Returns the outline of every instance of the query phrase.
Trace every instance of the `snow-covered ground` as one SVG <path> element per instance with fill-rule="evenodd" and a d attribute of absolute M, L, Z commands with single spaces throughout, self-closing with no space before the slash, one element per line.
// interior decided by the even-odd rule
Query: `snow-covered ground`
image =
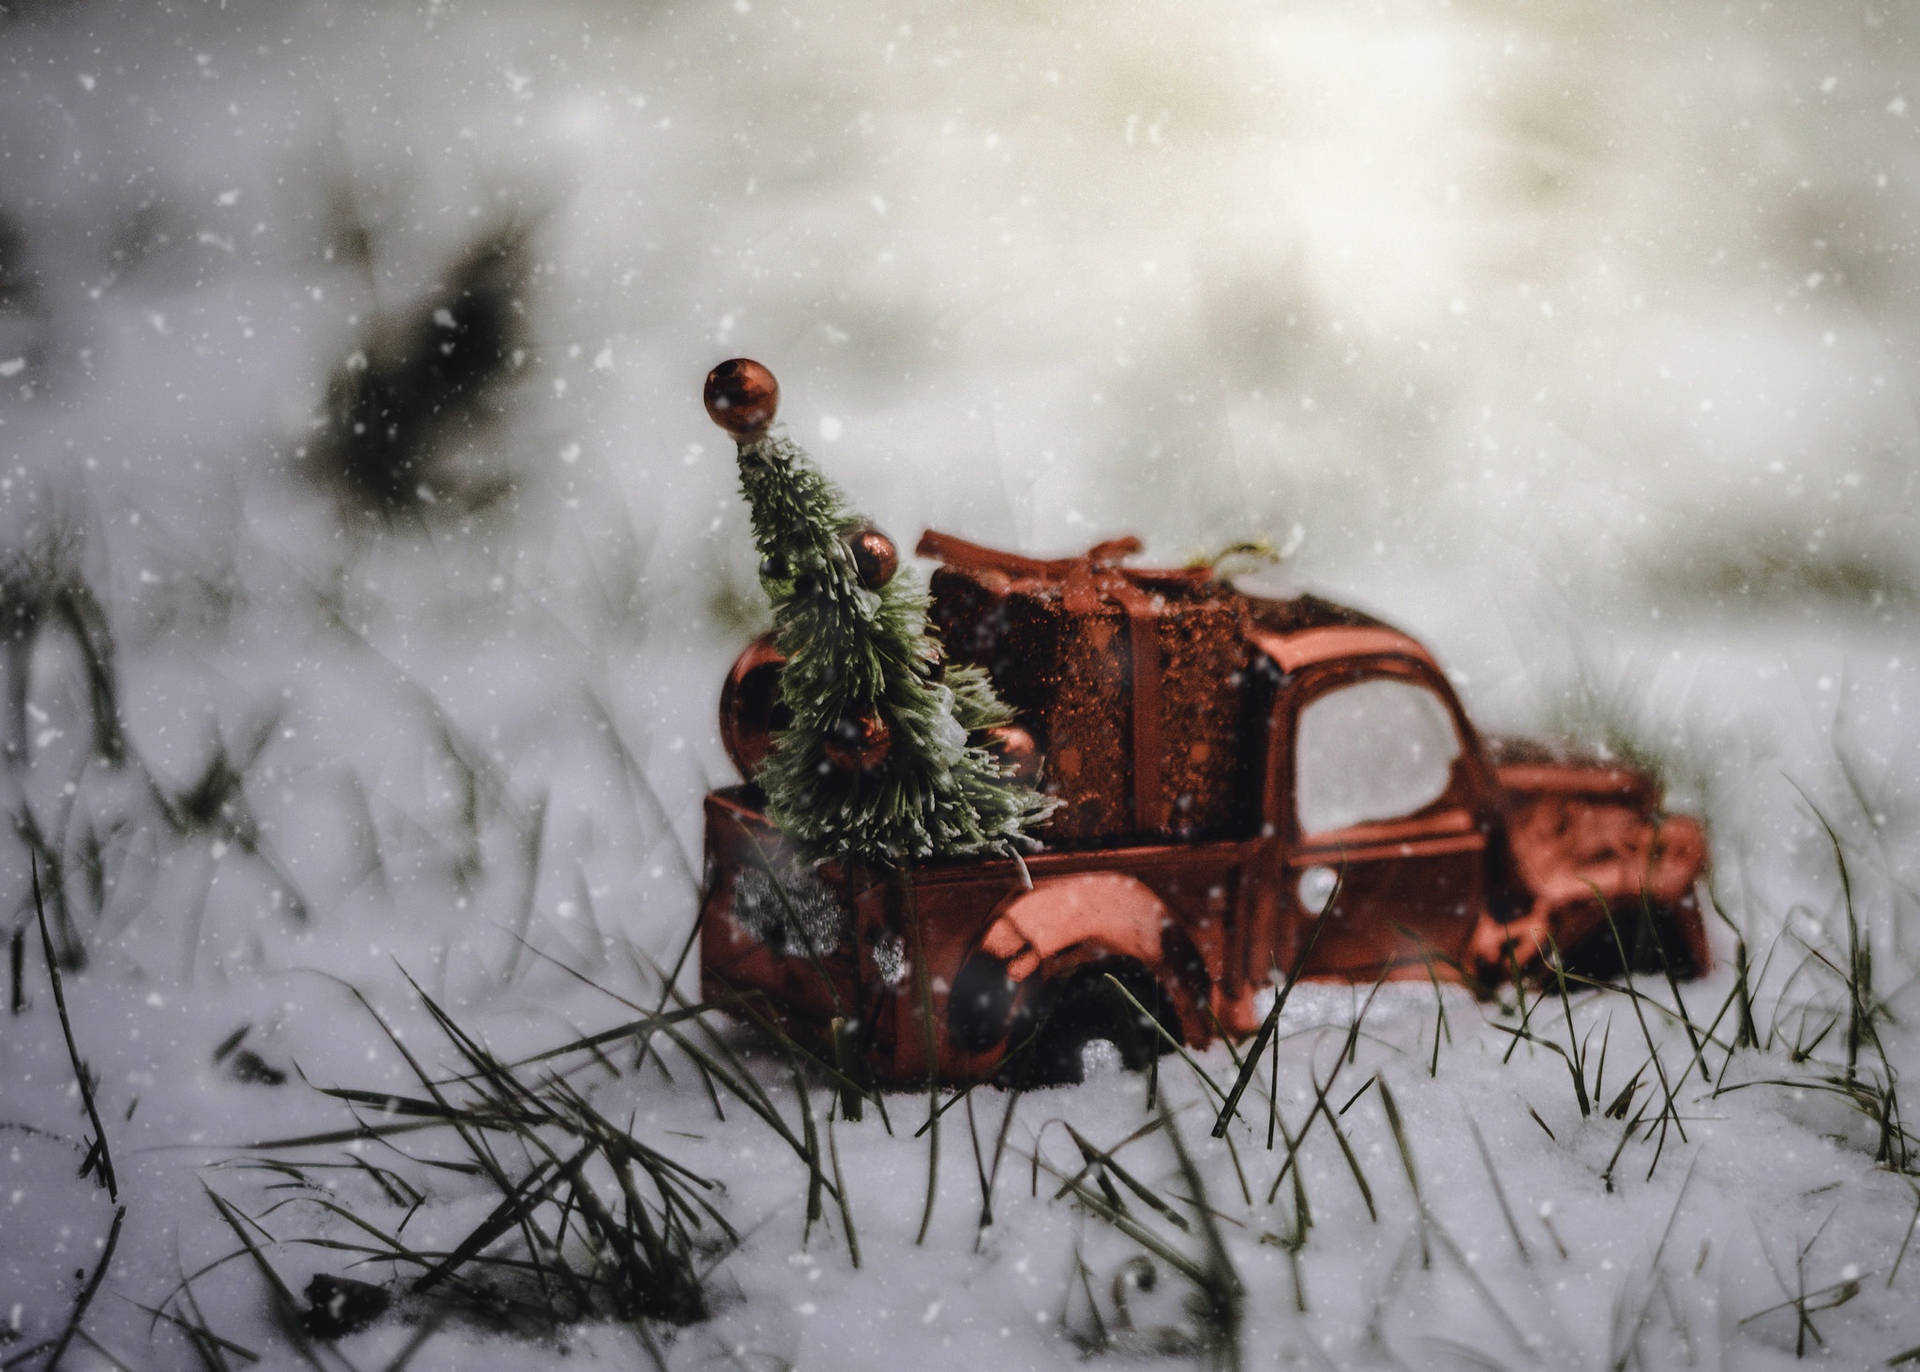
<path fill-rule="evenodd" d="M 706 367 L 745 352 L 779 372 L 791 430 L 902 543 L 929 525 L 1008 546 L 1061 552 L 1131 529 L 1163 560 L 1264 536 L 1293 552 L 1265 581 L 1356 599 L 1430 641 L 1483 725 L 1646 749 L 1713 829 L 1716 895 L 1763 967 L 1758 1050 L 1701 1054 L 1660 1010 L 1640 1005 L 1678 1087 L 1667 1137 L 1602 1113 L 1648 1056 L 1634 1000 L 1576 995 L 1575 1038 L 1609 1045 L 1599 1107 L 1583 1119 L 1562 1058 L 1501 1031 L 1502 1009 L 1448 992 L 1438 1058 L 1431 988 L 1385 988 L 1341 1066 L 1356 991 L 1302 987 L 1281 1022 L 1279 1097 L 1302 1188 L 1268 1149 L 1262 1093 L 1227 1147 L 1211 1139 L 1210 1087 L 1171 1057 L 1158 1082 L 1206 1197 L 1196 1197 L 1162 1126 L 1115 1155 L 1187 1228 L 1124 1192 L 1129 1215 L 1198 1263 L 1208 1206 L 1245 1292 L 1240 1358 L 1255 1366 L 1670 1366 L 1877 1365 L 1920 1344 L 1915 1179 L 1877 1162 L 1873 1121 L 1813 1082 L 1845 1062 L 1844 961 L 1842 886 L 1815 804 L 1840 836 L 1894 1070 L 1916 1066 L 1920 425 L 1920 18 L 1908 7 L 1415 3 L 806 6 L 29 0 L 0 6 L 0 568 L 9 634 L 30 591 L 89 586 L 109 627 L 127 761 L 99 764 L 84 654 L 55 616 L 33 652 L 0 871 L 0 931 L 20 953 L 22 1009 L 0 1004 L 0 1366 L 62 1332 L 114 1229 L 115 1203 L 80 1169 L 89 1136 L 32 913 L 29 853 L 48 887 L 77 1051 L 91 1065 L 126 1216 L 65 1366 L 217 1367 L 161 1309 L 283 1367 L 303 1358 L 208 1188 L 261 1226 L 247 1231 L 297 1296 L 313 1273 L 411 1276 L 308 1241 L 366 1241 L 330 1203 L 428 1249 L 455 1243 L 497 1200 L 484 1179 L 431 1166 L 459 1141 L 408 1135 L 358 1152 L 424 1194 L 412 1217 L 335 1142 L 271 1154 L 303 1175 L 260 1169 L 261 1141 L 349 1128 L 349 1109 L 313 1086 L 420 1093 L 379 1012 L 431 1072 L 456 1061 L 403 972 L 501 1056 L 526 1056 L 652 1009 L 693 916 L 702 792 L 731 775 L 710 723 L 721 672 L 762 612 L 729 448 L 697 401 Z M 574 1074 L 600 1113 L 705 1178 L 740 1242 L 703 1248 L 710 1318 L 687 1326 L 586 1323 L 544 1340 L 495 1334 L 417 1303 L 315 1357 L 420 1367 L 625 1367 L 1062 1366 L 1105 1329 L 1107 1357 L 1150 1352 L 1200 1331 L 1175 1264 L 1137 1291 L 1142 1243 L 1057 1189 L 1082 1163 L 1068 1128 L 1108 1149 L 1152 1121 L 1145 1079 L 1119 1072 L 1018 1102 L 985 1227 L 966 1109 L 943 1116 L 931 1223 L 921 1097 L 831 1127 L 861 1262 L 832 1201 L 807 1225 L 808 1171 L 780 1134 L 665 1048 L 660 1067 Z M 525 240 L 517 361 L 396 522 L 353 513 L 314 476 L 330 379 L 379 364 L 382 320 L 422 317 L 476 240 Z M 785 1062 L 746 1033 L 716 1025 L 796 1133 L 804 1112 Z M 1715 921 L 1721 969 L 1682 993 L 1703 1029 L 1733 990 L 1733 929 Z M 989 1165 L 1008 1098 L 982 1090 L 971 1123 Z M 1335 1067 L 1339 1127 L 1308 1112 Z M 1235 1069 L 1219 1046 L 1196 1064 L 1224 1087 Z M 1420 1205 L 1385 1109 L 1401 1115 Z M 505 472 L 508 498 L 462 503 Z M 1569 1044 L 1554 1005 L 1532 1027 Z"/>

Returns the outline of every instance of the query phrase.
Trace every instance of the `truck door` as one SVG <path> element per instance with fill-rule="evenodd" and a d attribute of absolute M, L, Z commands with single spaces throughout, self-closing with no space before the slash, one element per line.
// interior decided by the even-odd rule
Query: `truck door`
<path fill-rule="evenodd" d="M 1293 815 L 1279 899 L 1291 908 L 1291 947 L 1300 948 L 1325 910 L 1307 973 L 1366 980 L 1381 975 L 1454 977 L 1484 902 L 1486 836 L 1479 819 L 1468 747 L 1455 710 L 1415 662 L 1383 660 L 1326 664 L 1289 695 L 1277 735 L 1289 744 L 1273 778 L 1284 799 L 1289 779 L 1292 803 L 1268 812 Z"/>

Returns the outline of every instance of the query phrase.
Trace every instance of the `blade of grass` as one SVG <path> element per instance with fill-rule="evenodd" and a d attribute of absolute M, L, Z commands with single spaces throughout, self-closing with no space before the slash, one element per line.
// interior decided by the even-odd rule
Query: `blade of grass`
<path fill-rule="evenodd" d="M 992 1195 L 1006 1147 L 1015 1111 L 1023 1093 L 1017 1088 L 1007 1092 L 1007 1103 L 997 1135 L 982 1200 L 982 1209 L 976 1235 L 976 1252 L 979 1247 L 985 1232 L 993 1223 L 992 1204 Z"/>
<path fill-rule="evenodd" d="M 1212 1137 L 1223 1137 L 1229 1121 L 1237 1110 L 1239 1101 L 1250 1084 L 1260 1056 L 1271 1044 L 1287 999 L 1302 974 L 1334 907 L 1344 881 L 1344 864 L 1336 876 L 1335 885 L 1325 905 L 1317 916 L 1306 940 L 1298 952 L 1246 1056 L 1231 1091 L 1223 1099 L 1223 1103 L 1212 1129 Z"/>
<path fill-rule="evenodd" d="M 849 1196 L 840 1161 L 834 1124 L 834 1113 L 830 1111 L 827 1118 L 826 1129 L 828 1152 L 833 1174 L 835 1199 L 840 1213 L 848 1247 L 852 1267 L 857 1270 L 862 1266 L 860 1249 Z"/>
<path fill-rule="evenodd" d="M 228 1201 L 203 1183 L 203 1188 L 219 1216 L 239 1240 L 246 1254 L 268 1285 L 270 1308 L 304 1362 L 319 1372 L 325 1372 L 325 1367 L 305 1333 L 298 1301 L 260 1249 L 240 1215 Z"/>
<path fill-rule="evenodd" d="M 518 1227 L 529 1213 L 543 1203 L 567 1177 L 568 1171 L 542 1161 L 519 1186 L 502 1199 L 484 1220 L 460 1242 L 448 1257 L 415 1280 L 410 1288 L 414 1295 L 424 1294 L 509 1230 Z M 584 1162 L 597 1149 L 597 1142 L 589 1141 L 574 1156 L 574 1167 Z"/>
<path fill-rule="evenodd" d="M 1191 1227 L 1187 1220 L 1149 1188 L 1141 1182 L 1109 1153 L 1098 1149 L 1070 1124 L 1062 1123 L 1090 1165 L 1116 1179 L 1138 1198 L 1182 1231 L 1190 1231 Z M 1108 1190 L 1109 1203 L 1117 1210 L 1125 1209 L 1119 1197 Z"/>
<path fill-rule="evenodd" d="M 931 1223 L 938 1194 L 939 1126 L 940 1108 L 936 1037 L 931 998 L 930 976 L 926 961 L 924 934 L 918 916 L 910 873 L 903 868 L 895 876 L 905 919 L 910 931 L 915 999 L 921 1023 L 927 1071 L 928 1115 L 924 1130 L 928 1136 L 927 1181 L 924 1202 L 915 1241 L 916 1246 L 923 1245 Z"/>
<path fill-rule="evenodd" d="M 90 1073 L 78 1052 L 58 964 L 47 922 L 40 884 L 38 858 L 30 855 L 30 865 L 32 892 L 43 951 L 52 985 L 57 1013 L 80 1094 L 94 1132 L 88 1155 L 93 1163 L 92 1168 L 83 1168 L 82 1175 L 92 1169 L 112 1202 L 118 1204 L 117 1181 L 106 1133 L 99 1114 Z"/>
<path fill-rule="evenodd" d="M 1399 1109 L 1385 1080 L 1380 1079 L 1378 1093 L 1408 1179 L 1415 1203 L 1423 1269 L 1432 1266 L 1428 1237 L 1428 1215 L 1412 1153 Z"/>
<path fill-rule="evenodd" d="M 1123 998 L 1141 1018 L 1141 1022 L 1154 1031 L 1182 1060 L 1202 1083 L 1208 1087 L 1215 1096 L 1225 1099 L 1224 1093 L 1194 1058 L 1182 1041 L 1169 1032 L 1156 1015 L 1141 1003 L 1126 986 L 1110 973 L 1105 973 L 1102 979 Z"/>
<path fill-rule="evenodd" d="M 1585 1078 L 1584 1048 L 1577 1037 L 1563 960 L 1560 956 L 1558 948 L 1553 946 L 1551 963 L 1569 1037 L 1570 1053 L 1566 1055 L 1575 1089 L 1578 1106 L 1583 1119 L 1591 1116 L 1591 1106 Z"/>
<path fill-rule="evenodd" d="M 120 1205 L 116 1209 L 102 1255 L 76 1301 L 75 1305 L 44 1366 L 49 1370 L 56 1369 L 74 1337 L 81 1332 L 81 1324 L 97 1293 L 116 1251 L 126 1214 L 126 1206 Z"/>
<path fill-rule="evenodd" d="M 1477 1124 L 1469 1115 L 1467 1123 L 1480 1157 L 1487 1172 L 1501 1214 L 1523 1262 L 1531 1263 L 1531 1254 L 1520 1231 L 1494 1163 Z"/>
<path fill-rule="evenodd" d="M 1198 1284 L 1203 1303 L 1201 1323 L 1209 1336 L 1209 1344 L 1229 1372 L 1237 1372 L 1241 1365 L 1241 1333 L 1244 1314 L 1245 1287 L 1233 1265 L 1207 1197 L 1204 1182 L 1170 1113 L 1162 1102 L 1160 1110 L 1167 1122 L 1166 1131 L 1175 1151 L 1177 1163 L 1195 1209 L 1202 1244 L 1204 1280 Z"/>
<path fill-rule="evenodd" d="M 1891 1287 L 1913 1238 L 1915 1231 L 1920 1229 L 1920 1185 L 1915 1185 L 1910 1181 L 1915 1193 L 1915 1212 L 1907 1228 L 1889 1275 L 1887 1286 Z"/>

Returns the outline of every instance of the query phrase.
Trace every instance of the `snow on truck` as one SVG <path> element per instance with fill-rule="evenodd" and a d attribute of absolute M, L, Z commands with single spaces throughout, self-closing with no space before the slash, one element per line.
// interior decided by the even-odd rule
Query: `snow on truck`
<path fill-rule="evenodd" d="M 803 862 L 768 819 L 751 782 L 708 795 L 700 942 L 706 998 L 772 1016 L 796 1039 L 824 1046 L 847 1034 L 878 1081 L 1077 1081 L 1087 1043 L 1107 1039 L 1134 1068 L 1175 1042 L 1196 1046 L 1258 1028 L 1264 992 L 1285 973 L 1327 979 L 1430 978 L 1480 987 L 1557 964 L 1590 975 L 1663 968 L 1683 977 L 1705 971 L 1709 956 L 1696 890 L 1706 846 L 1694 819 L 1664 813 L 1655 781 L 1637 770 L 1480 736 L 1429 652 L 1411 637 L 1366 614 L 1309 595 L 1279 600 L 1240 592 L 1204 567 L 1154 571 L 1124 565 L 1139 543 L 1118 539 L 1080 557 L 1042 561 L 929 532 L 918 551 L 941 562 L 931 581 L 931 619 L 950 661 L 980 664 L 1017 718 L 1002 734 L 1007 757 L 1060 801 L 1032 854 L 923 863 L 889 871 Z M 722 735 L 749 778 L 780 724 L 778 651 L 762 638 L 738 659 L 722 693 Z"/>

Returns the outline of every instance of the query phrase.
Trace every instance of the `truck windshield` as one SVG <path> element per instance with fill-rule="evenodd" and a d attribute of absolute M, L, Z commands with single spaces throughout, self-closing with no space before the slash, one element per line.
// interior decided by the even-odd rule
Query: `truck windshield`
<path fill-rule="evenodd" d="M 1412 815 L 1445 795 L 1461 746 L 1447 707 L 1427 687 L 1398 677 L 1374 677 L 1334 688 L 1310 701 L 1300 713 L 1294 752 L 1297 813 L 1302 834 L 1310 835 Z"/>

